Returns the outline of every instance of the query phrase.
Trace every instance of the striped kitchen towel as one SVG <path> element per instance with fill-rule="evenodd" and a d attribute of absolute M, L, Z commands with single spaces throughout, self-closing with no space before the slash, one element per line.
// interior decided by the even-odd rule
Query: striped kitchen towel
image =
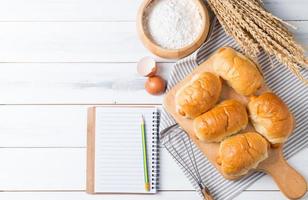
<path fill-rule="evenodd" d="M 269 87 L 287 103 L 296 120 L 296 127 L 293 133 L 284 146 L 284 155 L 286 160 L 308 146 L 308 125 L 307 121 L 308 99 L 308 87 L 301 82 L 284 66 L 278 62 L 275 58 L 271 58 L 264 53 L 261 53 L 258 60 L 263 72 L 266 83 Z M 239 194 L 249 186 L 264 175 L 262 172 L 256 172 L 246 177 L 236 181 L 231 181 L 225 180 L 211 164 L 198 148 L 193 144 L 197 163 L 203 182 L 209 189 L 215 200 L 227 200 L 232 199 Z M 205 60 L 220 47 L 225 46 L 230 46 L 240 51 L 240 49 L 233 39 L 226 34 L 217 20 L 213 24 L 213 29 L 210 38 L 200 49 L 190 56 L 178 61 L 175 65 L 171 73 L 168 83 L 167 90 L 169 90 L 186 76 L 197 66 Z M 163 109 L 161 114 L 160 127 L 160 132 L 176 123 L 172 117 Z M 198 192 L 199 188 L 197 182 L 195 182 L 191 174 L 185 171 L 182 165 L 178 163 L 186 175 Z M 184 155 L 185 150 L 180 142 L 174 144 L 174 149 Z M 171 131 L 160 134 L 160 140 L 162 144 L 168 142 L 165 137 L 171 134 Z M 187 166 L 194 172 L 193 165 Z M 307 71 L 304 71 L 304 76 L 308 77 Z M 182 135 L 187 137 L 184 131 Z M 183 159 L 188 159 L 187 156 Z"/>

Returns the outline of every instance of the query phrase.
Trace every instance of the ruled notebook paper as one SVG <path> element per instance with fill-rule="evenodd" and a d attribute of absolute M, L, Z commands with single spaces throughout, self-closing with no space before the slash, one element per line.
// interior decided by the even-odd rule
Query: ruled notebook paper
<path fill-rule="evenodd" d="M 158 171 L 157 158 L 158 154 L 157 147 L 158 128 L 157 115 L 157 108 L 125 107 L 96 107 L 96 113 L 95 136 L 95 176 L 94 189 L 95 193 L 155 193 L 157 189 L 157 169 Z M 144 115 L 147 144 L 148 170 L 151 190 L 149 192 L 145 191 L 144 183 L 143 157 L 142 150 L 141 116 Z"/>

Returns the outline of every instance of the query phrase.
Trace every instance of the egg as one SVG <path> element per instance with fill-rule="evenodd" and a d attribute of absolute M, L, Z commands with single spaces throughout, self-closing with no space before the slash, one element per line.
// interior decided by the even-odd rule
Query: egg
<path fill-rule="evenodd" d="M 153 95 L 157 95 L 161 94 L 165 91 L 166 87 L 166 81 L 162 78 L 161 77 L 156 75 L 148 78 L 145 84 L 145 88 L 147 92 Z"/>
<path fill-rule="evenodd" d="M 155 60 L 150 57 L 144 57 L 138 62 L 137 67 L 137 71 L 139 75 L 146 77 L 150 77 L 155 75 L 157 71 L 157 68 Z"/>

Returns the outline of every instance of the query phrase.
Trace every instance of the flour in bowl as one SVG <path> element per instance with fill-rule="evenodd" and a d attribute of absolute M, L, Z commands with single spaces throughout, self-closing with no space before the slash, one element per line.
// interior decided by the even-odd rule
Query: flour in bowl
<path fill-rule="evenodd" d="M 154 43 L 164 48 L 169 49 L 179 49 L 189 45 L 193 43 L 199 35 L 201 31 L 202 27 L 202 17 L 199 11 L 198 6 L 194 0 L 153 0 L 151 4 L 147 8 L 145 12 L 143 23 L 147 33 L 150 37 Z"/>

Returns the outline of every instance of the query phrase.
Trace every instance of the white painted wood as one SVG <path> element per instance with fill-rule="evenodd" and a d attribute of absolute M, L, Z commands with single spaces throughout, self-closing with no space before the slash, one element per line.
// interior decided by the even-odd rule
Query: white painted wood
<path fill-rule="evenodd" d="M 134 20 L 137 9 L 141 1 L 140 0 L 136 1 L 110 0 L 51 0 L 47 1 L 35 0 L 2 0 L 0 3 L 0 21 L 119 21 L 119 20 L 123 21 Z"/>
<path fill-rule="evenodd" d="M 0 74 L 0 94 L 1 92 L 0 104 L 39 104 L 43 103 L 52 104 L 68 104 L 90 104 L 113 103 L 150 103 L 155 104 L 162 103 L 162 95 L 154 96 L 149 94 L 145 91 L 144 86 L 146 79 L 137 74 L 136 67 L 136 63 L 22 63 L 0 63 L 0 67 L 2 71 Z M 172 68 L 173 63 L 158 63 L 159 70 L 158 74 L 167 79 Z"/>
<path fill-rule="evenodd" d="M 135 22 L 0 22 L 0 62 L 136 62 L 142 57 L 150 54 L 141 43 L 137 36 Z M 291 22 L 301 28 L 295 31 L 300 42 L 307 46 L 308 44 L 308 31 L 306 27 L 308 27 L 308 21 Z M 164 59 L 157 59 L 162 61 Z"/>
<path fill-rule="evenodd" d="M 270 200 L 287 200 L 287 198 L 279 191 L 246 191 L 242 193 L 237 197 L 236 196 L 235 200 L 265 200 L 263 199 Z M 307 198 L 307 196 L 306 196 L 301 200 L 306 200 Z"/>
<path fill-rule="evenodd" d="M 70 190 L 85 190 L 86 152 L 86 148 L 0 148 L 1 165 L 0 166 L 0 190 Z M 161 164 L 160 189 L 165 191 L 168 190 L 193 190 L 192 186 L 190 185 L 181 171 L 176 165 L 167 152 L 163 149 L 161 152 Z M 290 160 L 290 164 L 295 167 L 308 179 L 308 170 L 307 172 L 308 161 L 306 157 L 308 149 L 306 149 Z M 257 182 L 247 190 L 277 190 L 276 184 L 266 178 Z"/>
<path fill-rule="evenodd" d="M 298 42 L 304 46 L 306 51 L 306 55 L 308 55 L 307 53 L 308 49 L 308 21 L 290 21 L 292 22 L 288 22 L 296 27 L 296 29 L 295 30 L 291 28 L 290 29 L 294 34 L 295 32 L 295 40 L 296 38 Z M 307 2 L 308 4 L 308 1 Z"/>
<path fill-rule="evenodd" d="M 26 200 L 79 200 L 103 200 L 101 199 L 110 200 L 160 200 L 183 199 L 189 200 L 196 199 L 200 199 L 198 195 L 192 191 L 179 191 L 175 192 L 171 191 L 166 192 L 160 192 L 154 195 L 90 195 L 83 192 L 8 192 L 0 193 L 0 198 L 3 199 L 15 200 L 19 199 Z"/>
<path fill-rule="evenodd" d="M 70 190 L 85 190 L 86 164 L 86 148 L 0 148 L 1 165 L 0 166 L 0 190 Z M 184 177 L 181 171 L 165 151 L 161 152 L 161 179 L 160 190 L 192 190 L 193 188 Z"/>
<path fill-rule="evenodd" d="M 86 121 L 86 113 L 87 106 L 0 106 L 0 147 L 86 147 L 86 132 L 87 128 Z"/>
<path fill-rule="evenodd" d="M 36 0 L 2 0 L 0 3 L 0 21 L 134 21 L 137 10 L 142 0 L 127 1 L 119 0 L 61 0 L 63 1 L 55 0 L 46 1 Z M 306 0 L 292 0 L 292 4 L 289 0 L 264 0 L 265 7 L 275 14 L 276 14 L 284 19 L 293 20 L 307 20 L 308 16 L 305 8 L 307 8 L 308 4 Z"/>
<path fill-rule="evenodd" d="M 265 8 L 272 13 L 277 16 L 285 20 L 306 20 L 308 19 L 308 15 L 307 11 L 308 3 L 306 0 L 263 0 Z"/>
<path fill-rule="evenodd" d="M 86 161 L 85 148 L 78 149 L 62 148 L 63 149 L 55 148 L 51 149 L 47 148 L 8 148 L 10 149 L 2 148 L 0 150 L 0 156 L 2 160 L 0 167 L 0 181 L 0 190 L 75 190 L 83 190 L 85 187 L 85 182 L 86 178 L 85 173 L 85 165 Z"/>
<path fill-rule="evenodd" d="M 141 1 L 136 1 L 110 0 L 66 0 L 62 1 L 54 0 L 49 1 L 31 0 L 27 1 L 19 0 L 4 0 L 0 2 L 0 15 L 1 21 L 120 21 L 130 21 L 135 20 L 135 14 Z"/>
<path fill-rule="evenodd" d="M 150 55 L 138 39 L 134 22 L 60 22 L 0 22 L 0 43 L 2 43 L 0 50 L 0 61 L 3 62 L 125 62 L 133 62 L 138 60 L 145 55 Z"/>
<path fill-rule="evenodd" d="M 196 193 L 192 191 L 164 191 L 158 193 L 154 195 L 90 195 L 83 192 L 0 192 L 0 199 L 21 200 L 19 199 L 26 200 L 55 200 L 53 199 L 62 200 L 72 200 L 70 199 L 79 200 L 99 200 L 103 199 L 114 200 L 165 200 L 177 199 L 177 200 L 181 199 L 186 200 L 195 200 L 200 199 Z M 259 200 L 263 199 L 270 200 L 287 200 L 280 192 L 276 191 L 245 191 L 233 200 Z"/>

